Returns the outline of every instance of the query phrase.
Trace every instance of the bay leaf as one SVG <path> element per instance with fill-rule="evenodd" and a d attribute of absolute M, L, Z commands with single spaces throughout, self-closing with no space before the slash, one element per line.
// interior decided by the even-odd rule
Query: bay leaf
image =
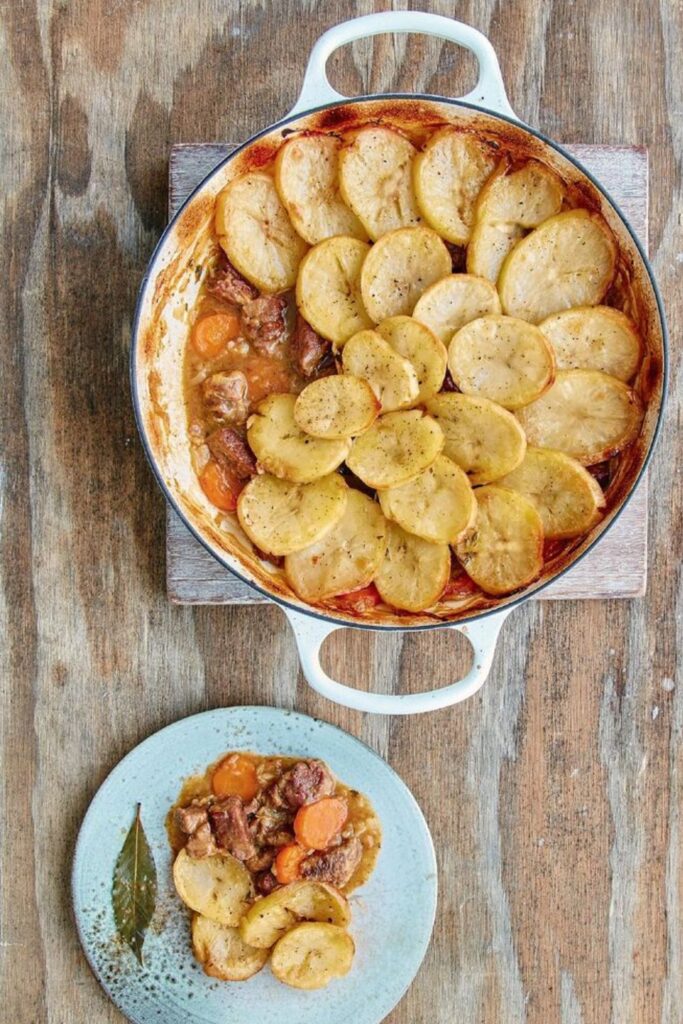
<path fill-rule="evenodd" d="M 118 934 L 131 949 L 141 965 L 143 962 L 142 951 L 146 932 L 155 910 L 157 890 L 157 878 L 154 860 L 141 820 L 141 806 L 138 802 L 135 818 L 121 849 L 114 868 L 112 891 L 112 904 Z"/>

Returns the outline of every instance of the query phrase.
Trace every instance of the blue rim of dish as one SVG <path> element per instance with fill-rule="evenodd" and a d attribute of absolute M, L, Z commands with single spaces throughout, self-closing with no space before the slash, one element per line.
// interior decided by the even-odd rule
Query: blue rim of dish
<path fill-rule="evenodd" d="M 509 611 L 536 596 L 582 561 L 612 528 L 630 502 L 649 464 L 661 431 L 668 387 L 669 367 L 669 334 L 662 299 L 649 258 L 625 214 L 595 177 L 569 152 L 539 131 L 511 117 L 465 101 L 428 94 L 387 93 L 361 96 L 328 103 L 290 115 L 253 135 L 213 167 L 186 198 L 164 230 L 151 255 L 139 289 L 133 322 L 129 369 L 135 419 L 145 455 L 165 498 L 190 532 L 208 553 L 236 577 L 269 600 L 286 609 L 344 628 L 355 628 L 373 631 L 416 631 L 459 626 Z M 373 624 L 340 618 L 275 595 L 243 574 L 216 554 L 183 512 L 170 491 L 157 467 L 145 433 L 141 413 L 135 372 L 139 339 L 138 327 L 146 291 L 156 260 L 173 228 L 187 207 L 210 179 L 235 157 L 264 135 L 320 111 L 353 104 L 394 99 L 401 100 L 422 100 L 443 103 L 485 114 L 527 132 L 561 155 L 587 178 L 611 206 L 632 239 L 646 270 L 655 299 L 662 332 L 662 395 L 656 423 L 649 446 L 641 467 L 626 496 L 606 527 L 585 549 L 556 574 L 502 605 L 456 620 L 411 625 Z"/>
<path fill-rule="evenodd" d="M 410 806 L 416 811 L 424 826 L 434 882 L 434 898 L 426 940 L 423 944 L 417 969 L 400 993 L 391 1009 L 397 1005 L 409 989 L 423 963 L 432 938 L 438 905 L 439 883 L 438 866 L 433 838 L 424 814 L 413 793 L 395 769 L 371 746 L 349 732 L 334 724 L 294 710 L 266 705 L 235 705 L 211 709 L 178 719 L 152 733 L 134 747 L 118 761 L 100 784 L 91 799 L 80 825 L 74 848 L 70 878 L 70 889 L 72 911 L 80 946 L 95 977 L 110 1000 L 133 1024 L 146 1024 L 146 1022 L 123 1011 L 114 997 L 113 993 L 100 971 L 86 943 L 76 905 L 76 879 L 84 832 L 93 807 L 103 789 L 109 782 L 112 776 L 130 760 L 139 750 L 162 733 L 170 733 L 191 721 L 209 718 L 217 713 L 228 714 L 247 711 L 295 717 L 330 728 L 363 747 L 385 767 L 407 796 Z"/>

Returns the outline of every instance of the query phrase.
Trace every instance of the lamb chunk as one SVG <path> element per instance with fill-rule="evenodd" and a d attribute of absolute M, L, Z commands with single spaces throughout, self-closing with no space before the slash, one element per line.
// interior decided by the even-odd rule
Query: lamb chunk
<path fill-rule="evenodd" d="M 186 847 L 187 854 L 194 859 L 199 859 L 213 855 L 218 852 L 214 837 L 208 819 L 198 827 L 188 840 Z"/>
<path fill-rule="evenodd" d="M 223 800 L 215 803 L 209 808 L 209 817 L 218 847 L 227 851 L 241 861 L 247 861 L 257 853 L 256 846 L 250 833 L 246 814 L 241 799 L 237 796 L 229 796 Z"/>
<path fill-rule="evenodd" d="M 207 438 L 207 444 L 212 455 L 221 466 L 241 479 L 246 479 L 256 474 L 257 470 L 256 459 L 247 442 L 236 430 L 227 427 L 218 429 Z"/>
<path fill-rule="evenodd" d="M 330 350 L 330 342 L 320 336 L 301 315 L 297 313 L 296 322 L 290 344 L 292 361 L 295 367 L 304 378 L 308 378 L 313 375 L 325 356 Z"/>
<path fill-rule="evenodd" d="M 243 277 L 229 261 L 225 258 L 208 286 L 208 291 L 217 297 L 232 304 L 241 306 L 258 296 L 258 290 Z"/>
<path fill-rule="evenodd" d="M 208 822 L 208 815 L 206 807 L 198 804 L 190 804 L 189 806 L 176 808 L 175 813 L 175 821 L 181 831 L 188 835 L 195 833 L 200 826 Z"/>
<path fill-rule="evenodd" d="M 313 854 L 304 860 L 301 866 L 301 875 L 304 879 L 326 882 L 339 888 L 343 887 L 350 879 L 360 862 L 362 855 L 362 846 L 358 838 L 353 837 L 334 848 L 329 850 Z"/>
<path fill-rule="evenodd" d="M 269 869 L 272 865 L 274 861 L 276 853 L 275 849 L 271 847 L 266 847 L 247 860 L 245 863 L 246 866 L 251 872 L 256 873 Z"/>
<path fill-rule="evenodd" d="M 330 796 L 334 792 L 335 782 L 326 767 L 321 761 L 315 760 L 298 762 L 268 789 L 269 799 L 273 806 L 293 810 L 314 802 L 325 796 Z"/>
<path fill-rule="evenodd" d="M 249 413 L 249 403 L 248 380 L 244 373 L 238 370 L 226 372 L 216 372 L 203 381 L 201 388 L 204 405 L 214 418 L 220 422 L 234 424 L 242 424 L 247 420 Z"/>
<path fill-rule="evenodd" d="M 462 273 L 466 272 L 466 247 L 457 245 L 446 240 L 445 244 L 451 255 L 452 273 Z"/>
<path fill-rule="evenodd" d="M 255 885 L 258 892 L 264 896 L 268 895 L 278 887 L 278 883 L 276 878 L 269 869 L 268 871 L 264 871 L 257 875 L 255 879 Z"/>
<path fill-rule="evenodd" d="M 272 355 L 284 341 L 286 334 L 286 326 L 284 316 L 286 301 L 281 296 L 261 295 L 244 304 L 242 308 L 241 324 L 244 335 L 253 345 L 255 349 L 263 354 Z"/>

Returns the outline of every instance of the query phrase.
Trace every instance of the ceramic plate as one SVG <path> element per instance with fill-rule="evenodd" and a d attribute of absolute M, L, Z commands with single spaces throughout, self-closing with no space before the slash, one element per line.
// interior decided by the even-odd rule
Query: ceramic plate
<path fill-rule="evenodd" d="M 299 1024 L 379 1024 L 400 999 L 417 972 L 426 951 L 433 926 L 437 894 L 436 862 L 430 834 L 420 809 L 402 781 L 375 752 L 345 732 L 304 715 L 265 707 L 235 707 L 215 710 L 182 720 L 149 737 L 120 762 L 97 792 L 84 819 L 77 842 L 72 879 L 74 909 L 81 942 L 93 970 L 115 1004 L 135 1024 Z M 224 752 L 234 749 L 324 759 L 343 782 L 368 794 L 383 826 L 383 843 L 375 871 L 367 883 L 351 895 L 352 915 L 351 932 L 357 947 L 352 972 L 321 990 L 305 993 L 277 982 L 267 967 L 246 982 L 226 983 L 207 977 L 193 958 L 189 943 L 189 916 L 175 893 L 171 877 L 171 853 L 163 822 L 186 777 L 201 772 Z M 116 938 L 110 894 L 114 865 L 140 800 L 143 825 L 155 859 L 159 884 L 156 911 L 144 943 L 144 967 Z"/>

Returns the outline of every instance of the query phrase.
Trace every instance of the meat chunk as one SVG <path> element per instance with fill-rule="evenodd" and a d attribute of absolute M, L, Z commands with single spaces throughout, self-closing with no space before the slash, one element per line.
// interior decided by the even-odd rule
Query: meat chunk
<path fill-rule="evenodd" d="M 453 273 L 464 273 L 466 270 L 466 248 L 447 241 L 446 240 L 445 244 L 451 256 L 452 270 Z"/>
<path fill-rule="evenodd" d="M 255 877 L 255 885 L 258 892 L 263 895 L 268 895 L 278 887 L 278 883 L 276 878 L 269 869 L 268 871 L 264 871 Z"/>
<path fill-rule="evenodd" d="M 281 296 L 261 295 L 243 304 L 242 309 L 241 324 L 244 335 L 253 344 L 255 349 L 263 354 L 272 355 L 283 342 L 286 334 L 286 326 L 284 316 L 286 301 Z"/>
<path fill-rule="evenodd" d="M 214 837 L 208 820 L 200 824 L 187 841 L 186 848 L 188 855 L 194 859 L 199 859 L 213 855 L 218 852 Z"/>
<path fill-rule="evenodd" d="M 202 383 L 202 395 L 205 406 L 214 418 L 222 423 L 241 424 L 245 422 L 249 414 L 249 403 L 248 382 L 244 373 L 238 370 L 226 372 L 218 372 L 213 374 Z"/>
<path fill-rule="evenodd" d="M 350 879 L 360 862 L 362 855 L 362 847 L 358 838 L 352 837 L 333 849 L 313 854 L 304 860 L 301 866 L 301 875 L 304 879 L 326 882 L 337 887 L 343 887 Z"/>
<path fill-rule="evenodd" d="M 333 779 L 326 767 L 321 761 L 315 760 L 298 762 L 268 789 L 268 798 L 274 807 L 296 810 L 302 806 L 312 803 L 325 796 L 331 795 L 334 791 L 335 784 Z"/>
<path fill-rule="evenodd" d="M 302 376 L 306 378 L 312 376 L 325 356 L 330 350 L 330 342 L 320 336 L 298 312 L 290 344 L 292 361 L 295 367 Z"/>
<path fill-rule="evenodd" d="M 198 804 L 190 804 L 189 806 L 176 808 L 175 813 L 175 821 L 181 831 L 188 835 L 195 833 L 200 826 L 208 822 L 208 815 L 206 807 Z"/>
<path fill-rule="evenodd" d="M 247 860 L 245 863 L 246 866 L 251 872 L 256 873 L 269 869 L 272 865 L 274 861 L 277 850 L 271 847 L 266 847 Z"/>
<path fill-rule="evenodd" d="M 257 470 L 256 459 L 247 442 L 238 432 L 231 428 L 227 427 L 218 429 L 207 438 L 207 444 L 213 457 L 230 472 L 243 480 L 256 474 Z"/>
<path fill-rule="evenodd" d="M 240 797 L 230 796 L 215 803 L 209 809 L 209 817 L 218 847 L 227 851 L 241 861 L 246 861 L 255 856 L 257 849 L 250 832 L 246 813 Z"/>
<path fill-rule="evenodd" d="M 245 279 L 225 257 L 208 286 L 208 291 L 219 298 L 235 305 L 241 306 L 258 296 L 258 290 Z"/>

